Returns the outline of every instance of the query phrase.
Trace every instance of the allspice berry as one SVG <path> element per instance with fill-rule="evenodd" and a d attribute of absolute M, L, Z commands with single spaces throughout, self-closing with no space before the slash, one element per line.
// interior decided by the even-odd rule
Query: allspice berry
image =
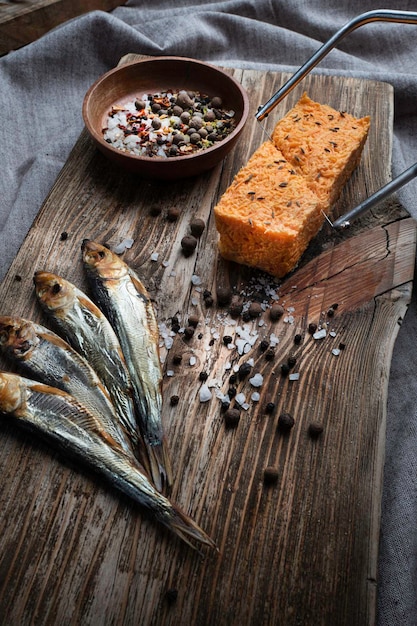
<path fill-rule="evenodd" d="M 205 221 L 200 218 L 193 218 L 190 223 L 190 228 L 191 234 L 197 238 L 201 236 L 205 228 Z"/>
<path fill-rule="evenodd" d="M 258 302 L 251 302 L 248 310 L 250 318 L 254 319 L 254 318 L 258 317 L 262 314 L 263 310 L 261 304 Z"/>
<path fill-rule="evenodd" d="M 271 321 L 275 321 L 281 318 L 284 313 L 284 308 L 279 304 L 275 303 L 271 306 L 270 311 L 270 317 Z"/>
<path fill-rule="evenodd" d="M 182 238 L 181 243 L 181 247 L 185 256 L 191 256 L 195 250 L 197 246 L 197 239 L 192 235 L 187 235 Z"/>
<path fill-rule="evenodd" d="M 309 424 L 308 431 L 309 435 L 313 438 L 317 438 L 322 433 L 324 428 L 322 424 L 318 422 L 312 422 Z"/>
<path fill-rule="evenodd" d="M 279 415 L 278 422 L 278 427 L 281 431 L 288 432 L 293 428 L 295 422 L 293 417 L 288 413 L 284 412 Z"/>
<path fill-rule="evenodd" d="M 224 287 L 218 286 L 216 292 L 217 298 L 217 302 L 219 306 L 224 306 L 229 304 L 231 300 L 232 295 L 230 289 L 226 287 Z"/>
<path fill-rule="evenodd" d="M 225 411 L 224 415 L 224 419 L 225 423 L 228 428 L 233 428 L 237 426 L 239 422 L 240 418 L 240 413 L 238 409 L 234 408 L 230 408 Z"/>

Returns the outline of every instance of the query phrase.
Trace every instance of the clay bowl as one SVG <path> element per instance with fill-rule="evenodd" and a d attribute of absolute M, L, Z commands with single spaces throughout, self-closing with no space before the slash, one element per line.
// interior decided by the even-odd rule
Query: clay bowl
<path fill-rule="evenodd" d="M 86 128 L 100 151 L 118 167 L 145 177 L 172 180 L 197 175 L 212 168 L 226 156 L 234 146 L 241 134 L 248 116 L 249 104 L 246 92 L 238 82 L 223 71 L 207 63 L 183 57 L 156 57 L 122 65 L 101 76 L 90 88 L 85 96 L 83 104 L 83 116 Z M 204 93 L 211 97 L 218 96 L 222 99 L 222 109 L 234 111 L 235 127 L 225 138 L 209 147 L 187 155 L 170 157 L 152 156 L 137 156 L 112 146 L 103 137 L 103 129 L 107 126 L 106 119 L 113 105 L 126 103 L 146 94 L 158 93 L 168 89 L 175 91 L 183 90 Z"/>

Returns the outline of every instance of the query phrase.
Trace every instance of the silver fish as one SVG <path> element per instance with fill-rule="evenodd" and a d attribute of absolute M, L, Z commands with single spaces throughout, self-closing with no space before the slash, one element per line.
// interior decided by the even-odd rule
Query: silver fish
<path fill-rule="evenodd" d="M 141 462 L 147 462 L 143 449 L 143 444 L 135 413 L 130 377 L 119 341 L 111 325 L 103 313 L 90 298 L 73 284 L 62 277 L 48 271 L 35 271 L 34 278 L 35 290 L 39 304 L 57 333 L 63 338 L 80 354 L 84 357 L 96 372 L 108 391 L 119 418 L 125 429 Z"/>
<path fill-rule="evenodd" d="M 195 548 L 191 539 L 215 549 L 215 544 L 201 528 L 187 515 L 158 491 L 140 469 L 132 463 L 129 457 L 109 443 L 109 439 L 103 439 L 99 422 L 85 408 L 70 395 L 53 387 L 39 383 L 16 374 L 0 372 L 0 414 L 13 416 L 17 421 L 31 430 L 45 437 L 106 478 L 110 483 L 137 503 L 149 510 L 154 519 L 167 527 L 188 544 Z"/>
<path fill-rule="evenodd" d="M 133 456 L 132 446 L 127 435 L 119 421 L 107 391 L 95 372 L 83 357 L 76 352 L 70 345 L 52 331 L 30 320 L 18 317 L 0 316 L 0 348 L 7 358 L 17 365 L 22 374 L 67 392 L 73 396 L 101 421 L 103 430 L 127 452 Z"/>
<path fill-rule="evenodd" d="M 172 472 L 166 440 L 164 436 L 161 416 L 162 400 L 162 374 L 159 351 L 159 333 L 154 310 L 150 297 L 136 273 L 119 257 L 106 247 L 90 240 L 84 240 L 82 246 L 83 261 L 95 301 L 109 320 L 118 336 L 130 374 L 134 393 L 134 402 L 141 421 L 141 429 L 149 457 L 152 479 L 159 490 L 172 484 Z"/>

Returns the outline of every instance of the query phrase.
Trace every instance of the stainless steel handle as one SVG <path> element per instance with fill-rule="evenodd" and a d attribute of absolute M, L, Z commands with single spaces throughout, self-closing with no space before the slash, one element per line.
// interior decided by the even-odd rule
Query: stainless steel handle
<path fill-rule="evenodd" d="M 354 208 L 349 211 L 334 221 L 331 225 L 337 229 L 343 229 L 349 227 L 352 219 L 358 217 L 400 188 L 417 176 L 417 163 L 409 168 Z"/>
<path fill-rule="evenodd" d="M 255 116 L 258 121 L 263 120 L 271 111 L 324 57 L 329 51 L 333 49 L 342 38 L 357 28 L 363 25 L 372 22 L 379 21 L 414 24 L 417 24 L 417 12 L 382 10 L 373 10 L 359 15 L 347 23 L 328 40 L 275 94 L 268 102 L 259 108 Z"/>

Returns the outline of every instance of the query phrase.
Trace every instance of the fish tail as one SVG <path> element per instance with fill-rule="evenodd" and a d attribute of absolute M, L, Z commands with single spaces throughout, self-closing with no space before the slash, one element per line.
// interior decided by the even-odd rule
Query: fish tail
<path fill-rule="evenodd" d="M 162 492 L 170 489 L 173 481 L 172 473 L 172 469 L 168 447 L 166 439 L 162 438 L 160 443 L 151 445 L 152 444 L 147 444 L 147 450 L 151 477 L 154 484 L 158 491 Z"/>
<path fill-rule="evenodd" d="M 191 540 L 195 540 L 197 542 L 215 549 L 217 551 L 219 551 L 214 541 L 207 535 L 205 531 L 200 528 L 197 523 L 193 520 L 176 505 L 172 505 L 172 512 L 173 514 L 170 520 L 169 527 L 177 536 L 194 549 L 197 549 Z"/>

